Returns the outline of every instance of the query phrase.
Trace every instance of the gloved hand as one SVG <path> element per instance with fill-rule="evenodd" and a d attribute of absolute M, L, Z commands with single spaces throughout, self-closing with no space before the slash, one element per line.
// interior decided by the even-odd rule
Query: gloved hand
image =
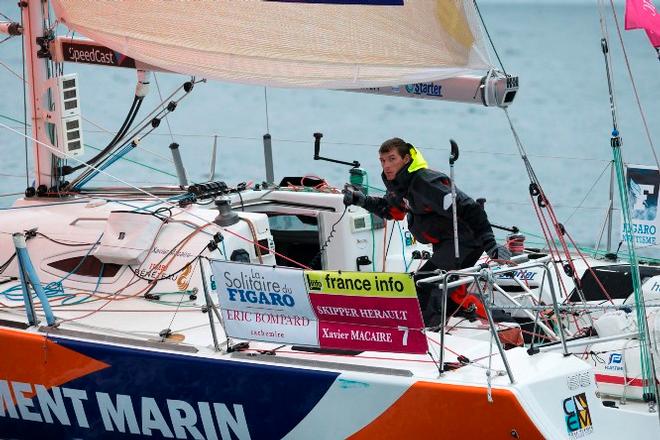
<path fill-rule="evenodd" d="M 343 201 L 344 205 L 348 206 L 355 205 L 363 207 L 366 199 L 366 197 L 362 192 L 351 187 L 347 185 L 344 188 L 342 192 L 344 196 Z"/>
<path fill-rule="evenodd" d="M 496 260 L 500 260 L 509 261 L 512 257 L 511 253 L 507 247 L 497 244 L 494 239 L 489 242 L 487 248 L 485 245 L 485 250 L 487 254 L 491 259 Z"/>

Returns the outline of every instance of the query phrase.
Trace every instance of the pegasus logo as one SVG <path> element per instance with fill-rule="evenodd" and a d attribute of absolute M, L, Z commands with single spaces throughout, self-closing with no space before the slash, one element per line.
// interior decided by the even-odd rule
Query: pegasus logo
<path fill-rule="evenodd" d="M 635 219 L 652 221 L 656 218 L 657 212 L 657 201 L 658 197 L 657 190 L 657 185 L 649 184 L 643 184 L 637 183 L 633 178 L 629 178 L 629 194 L 632 211 L 632 218 Z"/>
<path fill-rule="evenodd" d="M 636 188 L 632 191 L 635 191 L 634 202 L 634 209 L 643 209 L 647 208 L 646 199 L 647 201 L 647 196 L 653 194 L 655 189 L 653 185 L 639 185 L 635 183 L 635 182 L 631 180 L 632 184 L 636 185 Z M 633 187 L 633 185 L 630 186 Z"/>

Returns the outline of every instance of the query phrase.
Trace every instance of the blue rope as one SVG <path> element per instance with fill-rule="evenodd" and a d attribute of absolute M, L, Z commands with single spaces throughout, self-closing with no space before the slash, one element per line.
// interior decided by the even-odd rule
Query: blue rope
<path fill-rule="evenodd" d="M 84 178 L 73 187 L 75 190 L 79 190 L 88 183 L 100 173 L 109 167 L 133 149 L 133 143 L 128 143 L 110 155 L 108 159 L 98 166 L 97 169 L 92 170 L 88 176 Z"/>
<path fill-rule="evenodd" d="M 88 300 L 91 296 L 91 295 L 78 301 L 70 301 L 77 296 L 76 295 L 67 293 L 64 291 L 64 287 L 62 283 L 72 275 L 79 269 L 91 252 L 98 244 L 101 240 L 103 233 L 102 233 L 94 244 L 90 248 L 74 269 L 68 272 L 65 276 L 58 280 L 54 281 L 42 286 L 48 299 L 61 299 L 61 304 L 79 304 Z M 23 297 L 22 292 L 20 295 L 14 292 L 22 288 L 20 285 L 16 285 L 2 291 L 0 295 L 4 296 L 11 301 L 23 301 Z M 98 289 L 102 273 L 101 270 L 95 291 Z M 32 296 L 36 298 L 36 294 Z"/>

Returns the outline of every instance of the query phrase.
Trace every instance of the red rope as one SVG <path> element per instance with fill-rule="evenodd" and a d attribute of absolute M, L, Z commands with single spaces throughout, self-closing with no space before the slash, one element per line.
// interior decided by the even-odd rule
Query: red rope
<path fill-rule="evenodd" d="M 567 236 L 578 253 L 585 263 L 588 269 L 601 290 L 604 294 L 609 302 L 613 304 L 614 303 L 606 288 L 601 282 L 592 268 L 587 261 L 586 257 L 582 253 L 570 235 L 567 232 Z"/>

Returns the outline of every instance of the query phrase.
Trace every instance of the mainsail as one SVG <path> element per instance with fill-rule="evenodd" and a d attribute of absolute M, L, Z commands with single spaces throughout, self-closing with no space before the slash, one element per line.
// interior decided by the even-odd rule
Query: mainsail
<path fill-rule="evenodd" d="M 442 79 L 489 68 L 491 64 L 471 1 L 455 0 L 208 0 L 191 1 L 147 0 L 138 1 L 55 0 L 54 7 L 59 20 L 69 28 L 97 42 L 143 62 L 166 70 L 226 81 L 284 87 L 355 88 L 397 85 Z"/>

